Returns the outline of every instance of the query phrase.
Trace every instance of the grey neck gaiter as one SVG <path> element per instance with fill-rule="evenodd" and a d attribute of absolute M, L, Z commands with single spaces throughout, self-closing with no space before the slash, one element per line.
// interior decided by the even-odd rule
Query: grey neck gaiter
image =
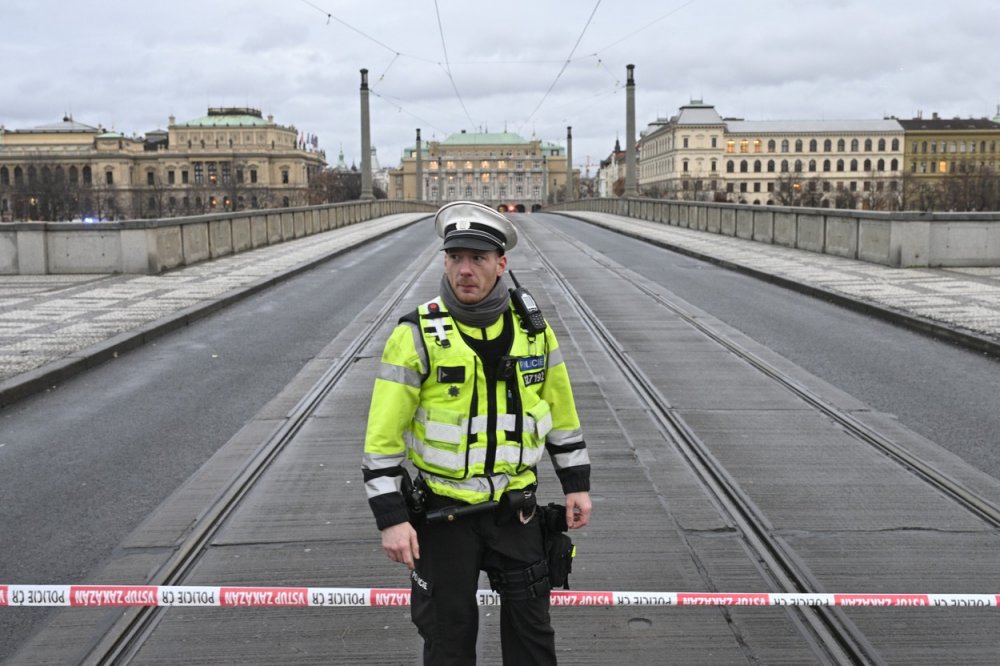
<path fill-rule="evenodd" d="M 444 304 L 451 316 L 465 325 L 483 328 L 493 324 L 503 313 L 508 308 L 509 298 L 509 289 L 502 275 L 497 281 L 490 293 L 480 302 L 468 305 L 460 302 L 452 288 L 445 273 L 441 279 L 440 293 Z"/>

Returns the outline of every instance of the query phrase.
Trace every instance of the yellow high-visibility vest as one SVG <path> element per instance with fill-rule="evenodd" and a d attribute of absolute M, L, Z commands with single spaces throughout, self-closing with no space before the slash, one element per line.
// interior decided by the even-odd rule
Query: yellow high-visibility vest
<path fill-rule="evenodd" d="M 387 341 L 373 393 L 366 437 L 364 466 L 370 471 L 400 465 L 405 455 L 419 469 L 432 492 L 471 504 L 498 498 L 504 491 L 527 487 L 536 482 L 534 467 L 541 460 L 547 442 L 555 469 L 589 464 L 565 364 L 551 327 L 534 336 L 521 329 L 518 315 L 511 309 L 486 329 L 465 326 L 452 318 L 439 298 L 417 307 L 418 325 L 404 323 L 397 327 Z M 502 334 L 506 319 L 514 334 L 498 378 L 489 382 L 482 360 L 460 335 L 493 340 Z M 393 476 L 379 476 L 365 483 L 369 498 L 398 490 L 398 482 Z"/>

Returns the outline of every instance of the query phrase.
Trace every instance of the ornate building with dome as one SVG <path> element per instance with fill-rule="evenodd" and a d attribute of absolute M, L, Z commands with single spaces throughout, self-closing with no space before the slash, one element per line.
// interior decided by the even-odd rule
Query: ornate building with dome
<path fill-rule="evenodd" d="M 142 136 L 129 136 L 80 123 L 68 115 L 60 122 L 23 130 L 0 129 L 0 221 L 18 220 L 125 219 L 167 217 L 218 212 L 306 205 L 309 180 L 325 166 L 325 156 L 292 126 L 282 126 L 253 108 L 209 108 L 206 116 L 179 123 L 171 116 L 166 130 L 153 130 Z"/>

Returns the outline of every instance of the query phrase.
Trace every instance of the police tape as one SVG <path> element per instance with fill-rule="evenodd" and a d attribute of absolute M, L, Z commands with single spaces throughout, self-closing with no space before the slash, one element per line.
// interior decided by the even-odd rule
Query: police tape
<path fill-rule="evenodd" d="M 0 585 L 0 607 L 107 607 L 138 606 L 183 607 L 378 607 L 409 606 L 411 590 L 402 588 L 239 587 L 195 586 L 84 585 Z M 555 590 L 550 593 L 552 606 L 830 606 L 853 607 L 1000 607 L 1000 594 L 744 593 L 572 591 Z M 500 606 L 500 596 L 491 590 L 478 590 L 477 595 L 479 606 Z"/>

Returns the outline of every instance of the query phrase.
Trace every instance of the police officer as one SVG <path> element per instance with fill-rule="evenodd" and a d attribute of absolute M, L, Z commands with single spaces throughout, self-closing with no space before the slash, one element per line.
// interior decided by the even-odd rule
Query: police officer
<path fill-rule="evenodd" d="M 436 231 L 443 237 L 444 269 L 439 296 L 402 319 L 387 341 L 373 391 L 366 434 L 363 469 L 367 495 L 388 557 L 412 570 L 411 616 L 423 639 L 425 664 L 474 664 L 478 619 L 476 594 L 480 571 L 486 571 L 501 597 L 501 636 L 504 664 L 555 664 L 554 632 L 549 617 L 549 585 L 541 513 L 530 500 L 537 485 L 535 467 L 547 450 L 565 495 L 565 517 L 568 528 L 585 527 L 591 514 L 590 465 L 562 353 L 550 325 L 528 322 L 514 305 L 504 276 L 508 252 L 518 242 L 515 228 L 507 218 L 487 206 L 471 202 L 452 202 L 440 208 L 435 219 Z M 403 494 L 406 457 L 419 472 L 418 485 L 426 490 L 428 511 L 448 507 L 485 508 L 496 502 L 496 509 L 472 513 L 447 522 L 411 521 Z"/>

